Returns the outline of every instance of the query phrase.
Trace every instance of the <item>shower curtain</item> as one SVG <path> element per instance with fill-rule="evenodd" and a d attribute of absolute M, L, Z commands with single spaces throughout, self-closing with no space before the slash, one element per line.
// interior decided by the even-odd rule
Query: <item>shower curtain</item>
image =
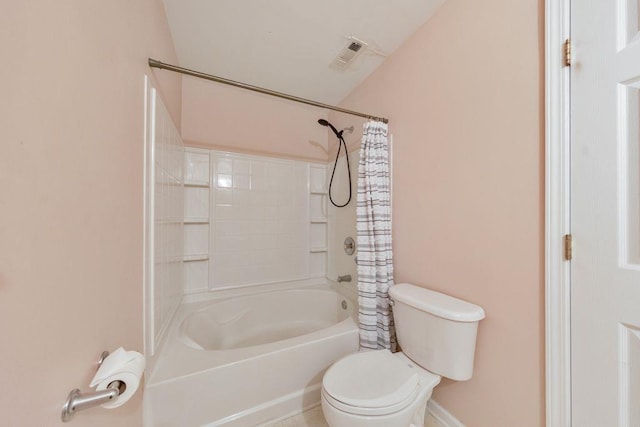
<path fill-rule="evenodd" d="M 357 212 L 357 244 L 358 252 L 357 259 L 360 345 L 361 350 L 385 348 L 395 352 L 396 345 L 395 330 L 389 302 L 388 290 L 393 284 L 390 184 L 389 161 L 388 126 L 384 122 L 370 121 L 365 123 L 361 145 L 358 173 Z"/>

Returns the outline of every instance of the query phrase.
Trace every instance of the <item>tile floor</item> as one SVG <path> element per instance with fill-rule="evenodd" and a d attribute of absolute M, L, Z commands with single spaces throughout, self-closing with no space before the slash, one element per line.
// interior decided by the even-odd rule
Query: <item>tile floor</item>
<path fill-rule="evenodd" d="M 296 416 L 289 418 L 264 426 L 265 427 L 329 427 L 323 416 L 321 406 L 316 406 Z M 443 427 L 435 418 L 433 418 L 429 413 L 425 420 L 425 427 Z"/>

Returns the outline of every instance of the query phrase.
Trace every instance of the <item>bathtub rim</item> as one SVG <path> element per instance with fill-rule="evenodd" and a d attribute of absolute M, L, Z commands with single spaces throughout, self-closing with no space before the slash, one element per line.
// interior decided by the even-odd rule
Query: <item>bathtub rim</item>
<path fill-rule="evenodd" d="M 181 305 L 208 301 L 212 302 L 236 297 L 280 290 L 293 289 L 318 285 L 327 285 L 341 294 L 357 302 L 357 294 L 356 283 L 347 284 L 339 283 L 325 277 L 319 277 L 300 280 L 296 280 L 269 282 L 229 287 L 213 290 L 209 290 L 185 293 L 181 301 Z"/>

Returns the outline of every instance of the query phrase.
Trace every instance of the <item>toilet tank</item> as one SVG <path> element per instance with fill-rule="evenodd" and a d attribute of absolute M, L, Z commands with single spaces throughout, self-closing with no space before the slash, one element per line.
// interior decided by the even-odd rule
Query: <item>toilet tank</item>
<path fill-rule="evenodd" d="M 486 315 L 481 307 L 447 295 L 410 284 L 402 283 L 391 287 L 388 292 L 393 302 L 393 314 L 398 342 L 405 355 L 422 367 L 433 373 L 458 381 L 467 380 L 472 377 L 478 323 Z"/>

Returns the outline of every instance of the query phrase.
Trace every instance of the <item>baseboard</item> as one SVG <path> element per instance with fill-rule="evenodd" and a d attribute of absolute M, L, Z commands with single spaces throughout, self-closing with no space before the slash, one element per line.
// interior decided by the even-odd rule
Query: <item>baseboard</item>
<path fill-rule="evenodd" d="M 432 416 L 444 427 L 465 427 L 463 423 L 462 423 L 457 419 L 450 413 L 436 402 L 432 399 L 427 402 L 427 409 Z"/>

